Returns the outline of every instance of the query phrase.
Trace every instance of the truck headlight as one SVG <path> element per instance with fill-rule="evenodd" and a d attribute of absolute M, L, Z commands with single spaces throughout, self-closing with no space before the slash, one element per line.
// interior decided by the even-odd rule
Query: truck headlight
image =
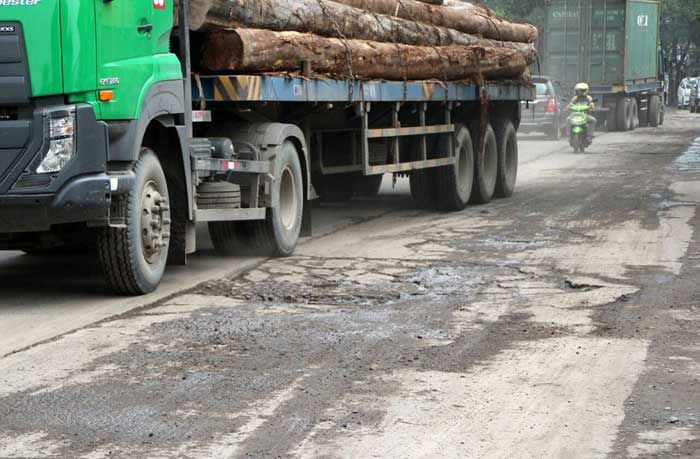
<path fill-rule="evenodd" d="M 35 171 L 40 174 L 58 172 L 64 168 L 70 161 L 73 157 L 75 152 L 75 109 L 50 113 L 49 126 L 49 147 L 42 161 Z"/>

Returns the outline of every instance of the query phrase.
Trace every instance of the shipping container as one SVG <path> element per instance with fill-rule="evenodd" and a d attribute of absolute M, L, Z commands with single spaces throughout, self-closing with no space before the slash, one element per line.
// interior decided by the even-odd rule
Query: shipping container
<path fill-rule="evenodd" d="M 548 5 L 545 29 L 542 35 L 542 61 L 545 72 L 562 83 L 563 87 L 571 89 L 577 82 L 587 82 L 591 87 L 591 93 L 599 99 L 601 110 L 598 116 L 607 120 L 609 128 L 621 130 L 633 129 L 638 124 L 644 125 L 659 123 L 663 118 L 663 73 L 659 39 L 659 26 L 660 6 L 658 0 L 554 0 Z M 650 105 L 659 112 L 650 115 Z M 661 100 L 650 100 L 657 97 Z"/>

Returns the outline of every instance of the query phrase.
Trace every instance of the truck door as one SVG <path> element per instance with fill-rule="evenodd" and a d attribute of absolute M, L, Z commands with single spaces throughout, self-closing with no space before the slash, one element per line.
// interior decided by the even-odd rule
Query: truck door
<path fill-rule="evenodd" d="M 138 115 L 130 112 L 124 108 L 130 105 L 129 99 L 138 99 L 146 82 L 152 77 L 154 70 L 154 57 L 157 37 L 154 32 L 153 21 L 154 12 L 168 0 L 93 0 L 95 3 L 96 19 L 97 67 L 97 86 L 99 91 L 113 90 L 113 100 L 100 102 L 103 118 L 109 119 L 126 119 L 133 118 Z"/>

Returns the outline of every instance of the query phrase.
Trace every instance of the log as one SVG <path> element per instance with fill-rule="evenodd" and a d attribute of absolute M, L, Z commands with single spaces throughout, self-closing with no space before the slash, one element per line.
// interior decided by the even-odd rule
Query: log
<path fill-rule="evenodd" d="M 416 0 L 332 0 L 335 2 L 340 3 L 370 12 L 392 16 L 451 29 L 470 34 L 475 34 L 487 38 L 496 40 L 529 43 L 534 43 L 537 38 L 537 29 L 533 25 L 513 23 L 499 18 L 492 14 L 488 9 L 465 3 L 458 7 L 444 7 L 426 4 Z"/>
<path fill-rule="evenodd" d="M 202 64 L 207 70 L 214 72 L 230 71 L 245 72 L 300 71 L 303 62 L 309 62 L 313 71 L 338 78 L 404 80 L 421 80 L 430 79 L 451 80 L 510 79 L 522 77 L 528 65 L 523 55 L 511 49 L 453 45 L 442 47 L 427 47 L 322 37 L 313 34 L 293 32 L 279 32 L 257 29 L 229 29 L 211 32 L 205 42 Z"/>
<path fill-rule="evenodd" d="M 194 30 L 214 30 L 224 28 L 246 27 L 279 31 L 307 32 L 326 37 L 355 39 L 422 46 L 436 46 L 455 45 L 511 48 L 521 52 L 530 63 L 534 63 L 536 56 L 536 49 L 530 44 L 512 42 L 498 42 L 451 29 L 416 22 L 387 15 L 367 12 L 347 5 L 325 0 L 190 0 L 190 18 L 201 18 L 200 22 L 191 21 L 190 28 Z"/>

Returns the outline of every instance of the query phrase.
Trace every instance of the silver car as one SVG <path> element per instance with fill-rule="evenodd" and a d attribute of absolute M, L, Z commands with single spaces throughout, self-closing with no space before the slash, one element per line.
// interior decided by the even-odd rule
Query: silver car
<path fill-rule="evenodd" d="M 563 108 L 566 104 L 563 98 L 563 92 L 559 83 L 545 76 L 534 76 L 532 78 L 536 91 L 536 97 L 534 101 L 521 103 L 521 117 L 520 132 L 545 132 L 551 139 L 556 140 L 561 137 L 562 129 L 565 125 L 565 116 Z"/>

